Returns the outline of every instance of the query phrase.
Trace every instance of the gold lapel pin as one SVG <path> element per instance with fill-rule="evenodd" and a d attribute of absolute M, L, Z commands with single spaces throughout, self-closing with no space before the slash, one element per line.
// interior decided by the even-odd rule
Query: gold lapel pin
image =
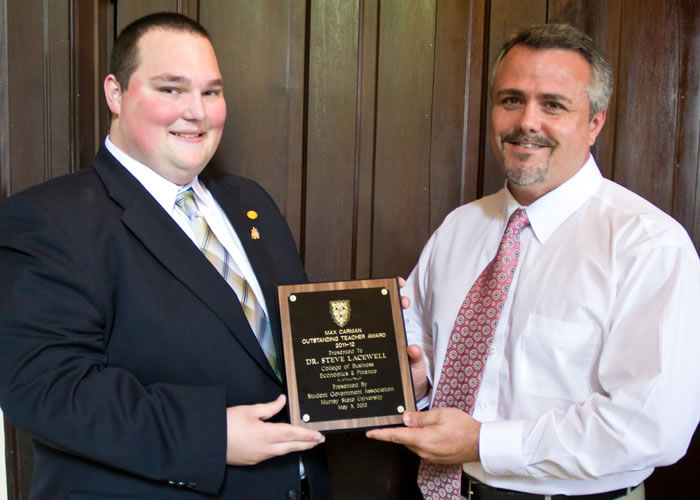
<path fill-rule="evenodd" d="M 252 220 L 253 220 L 257 219 L 258 215 L 258 213 L 257 212 L 253 210 L 249 210 L 247 213 L 247 217 Z"/>
<path fill-rule="evenodd" d="M 260 235 L 257 228 L 256 227 L 252 227 L 251 232 L 251 239 L 255 240 L 260 239 Z"/>

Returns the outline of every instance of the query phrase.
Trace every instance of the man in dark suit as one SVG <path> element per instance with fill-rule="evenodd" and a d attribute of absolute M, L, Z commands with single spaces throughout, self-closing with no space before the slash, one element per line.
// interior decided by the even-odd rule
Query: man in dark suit
<path fill-rule="evenodd" d="M 34 439 L 35 463 L 31 499 L 186 499 L 207 498 L 282 499 L 331 497 L 324 460 L 316 445 L 324 441 L 321 433 L 289 425 L 286 416 L 279 325 L 276 309 L 276 285 L 306 280 L 291 232 L 272 199 L 254 182 L 234 176 L 200 175 L 220 142 L 226 112 L 221 74 L 207 33 L 200 25 L 178 14 L 158 14 L 142 18 L 125 29 L 117 40 L 104 87 L 112 118 L 109 136 L 89 167 L 13 196 L 0 205 L 0 405 L 10 420 Z"/>

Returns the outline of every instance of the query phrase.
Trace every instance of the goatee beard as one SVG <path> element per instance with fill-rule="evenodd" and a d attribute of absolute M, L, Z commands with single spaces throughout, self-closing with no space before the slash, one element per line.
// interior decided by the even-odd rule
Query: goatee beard
<path fill-rule="evenodd" d="M 531 136 L 518 132 L 501 135 L 502 154 L 504 159 L 504 170 L 506 177 L 510 183 L 519 186 L 524 186 L 544 182 L 547 176 L 550 166 L 548 161 L 539 166 L 527 168 L 520 167 L 519 165 L 528 161 L 531 157 L 531 153 L 516 153 L 516 157 L 517 165 L 509 165 L 504 151 L 506 142 L 519 142 L 536 144 L 545 147 L 553 148 L 556 144 L 551 140 L 541 136 Z"/>
<path fill-rule="evenodd" d="M 530 168 L 526 168 L 518 166 L 512 166 L 505 162 L 504 163 L 504 170 L 506 177 L 510 183 L 520 186 L 524 186 L 544 182 L 547 176 L 549 169 L 549 164 L 548 162 L 541 166 Z M 530 155 L 528 154 L 518 154 L 518 163 L 527 161 Z"/>

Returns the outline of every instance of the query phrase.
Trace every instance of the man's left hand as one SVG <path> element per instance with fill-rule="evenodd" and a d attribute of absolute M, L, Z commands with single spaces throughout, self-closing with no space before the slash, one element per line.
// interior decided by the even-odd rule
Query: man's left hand
<path fill-rule="evenodd" d="M 401 296 L 401 305 L 402 309 L 408 309 L 410 306 L 410 301 L 409 297 Z M 398 284 L 400 288 L 404 287 L 406 282 L 404 278 L 402 277 L 398 277 Z"/>
<path fill-rule="evenodd" d="M 440 408 L 424 412 L 410 412 L 403 415 L 403 422 L 406 427 L 400 427 L 370 430 L 365 434 L 369 438 L 402 444 L 422 458 L 436 463 L 453 464 L 478 461 L 480 457 L 478 451 L 480 424 L 468 414 L 456 408 Z"/>

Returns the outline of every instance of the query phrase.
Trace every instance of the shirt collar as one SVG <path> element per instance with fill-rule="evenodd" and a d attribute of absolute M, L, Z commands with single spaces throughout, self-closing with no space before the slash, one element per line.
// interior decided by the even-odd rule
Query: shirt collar
<path fill-rule="evenodd" d="M 175 205 L 175 200 L 178 193 L 191 187 L 200 198 L 202 197 L 202 190 L 197 176 L 185 186 L 180 186 L 166 179 L 147 166 L 129 156 L 112 143 L 108 135 L 105 139 L 105 145 L 111 154 L 132 174 L 168 213 L 172 213 Z"/>
<path fill-rule="evenodd" d="M 581 169 L 565 182 L 553 190 L 541 197 L 525 208 L 533 232 L 540 243 L 544 243 L 556 230 L 560 225 L 592 196 L 601 184 L 603 178 L 592 155 L 588 159 Z M 507 219 L 517 209 L 521 206 L 506 187 L 505 192 L 505 205 Z"/>

